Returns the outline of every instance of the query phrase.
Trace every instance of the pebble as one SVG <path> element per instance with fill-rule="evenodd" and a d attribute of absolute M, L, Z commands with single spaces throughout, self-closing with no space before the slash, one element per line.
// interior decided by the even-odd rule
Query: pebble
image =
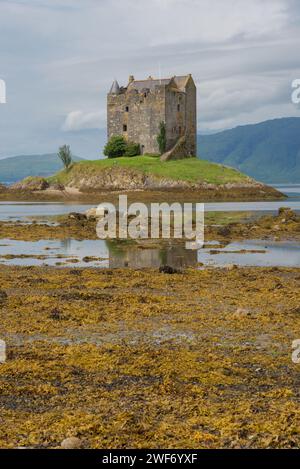
<path fill-rule="evenodd" d="M 230 271 L 234 270 L 238 268 L 237 265 L 233 264 L 229 264 L 224 266 L 226 270 Z"/>
<path fill-rule="evenodd" d="M 79 449 L 83 447 L 83 441 L 76 437 L 70 437 L 65 439 L 64 439 L 61 444 L 61 448 L 66 449 Z"/>
<path fill-rule="evenodd" d="M 5 363 L 6 361 L 6 345 L 5 341 L 1 340 L 0 341 L 0 363 Z"/>
<path fill-rule="evenodd" d="M 249 310 L 244 308 L 238 308 L 234 314 L 233 313 L 233 318 L 239 319 L 240 318 L 245 317 L 249 317 L 251 314 Z"/>

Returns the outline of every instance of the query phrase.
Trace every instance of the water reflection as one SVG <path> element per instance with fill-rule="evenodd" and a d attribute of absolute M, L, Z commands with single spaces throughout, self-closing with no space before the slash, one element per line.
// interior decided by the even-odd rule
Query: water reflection
<path fill-rule="evenodd" d="M 114 268 L 120 268 L 124 267 L 135 268 L 158 268 L 163 265 L 169 265 L 175 268 L 181 268 L 189 266 L 196 266 L 198 262 L 198 254 L 196 250 L 187 250 L 182 246 L 173 246 L 166 248 L 150 248 L 144 249 L 142 246 L 133 248 L 132 245 L 128 250 L 117 251 L 114 249 L 110 249 L 110 244 L 107 242 L 109 249 L 109 267 Z"/>
<path fill-rule="evenodd" d="M 207 244 L 201 250 L 186 250 L 184 245 L 171 241 L 168 245 L 149 245 L 141 243 L 97 240 L 88 240 L 80 241 L 72 239 L 62 240 L 43 240 L 32 242 L 19 241 L 8 239 L 2 239 L 0 245 L 0 263 L 11 265 L 59 266 L 64 267 L 68 266 L 109 268 L 157 268 L 163 265 L 169 265 L 176 268 L 183 268 L 189 266 L 196 266 L 200 263 L 206 265 L 221 266 L 232 263 L 242 266 L 281 266 L 300 267 L 300 245 L 296 243 L 280 242 L 273 243 L 257 240 L 231 243 L 224 247 L 218 247 L 218 242 L 213 245 Z"/>

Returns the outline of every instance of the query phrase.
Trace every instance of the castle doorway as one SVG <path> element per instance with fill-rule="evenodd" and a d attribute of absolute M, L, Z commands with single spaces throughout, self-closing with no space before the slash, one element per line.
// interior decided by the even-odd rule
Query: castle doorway
<path fill-rule="evenodd" d="M 141 145 L 141 155 L 145 154 L 144 153 L 145 146 L 143 145 Z"/>

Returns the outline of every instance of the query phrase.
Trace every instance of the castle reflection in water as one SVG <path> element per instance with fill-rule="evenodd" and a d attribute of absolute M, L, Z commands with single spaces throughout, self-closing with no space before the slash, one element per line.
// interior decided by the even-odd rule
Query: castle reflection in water
<path fill-rule="evenodd" d="M 177 268 L 181 268 L 189 266 L 196 266 L 198 261 L 197 254 L 197 250 L 188 250 L 183 246 L 172 246 L 164 248 L 150 248 L 139 247 L 129 248 L 125 250 L 117 250 L 109 244 L 109 268 L 121 268 L 125 267 L 136 268 L 158 268 L 163 265 L 168 265 Z"/>

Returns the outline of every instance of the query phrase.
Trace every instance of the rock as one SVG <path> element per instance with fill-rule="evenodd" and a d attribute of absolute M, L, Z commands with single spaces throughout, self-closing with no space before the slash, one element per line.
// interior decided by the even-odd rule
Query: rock
<path fill-rule="evenodd" d="M 286 223 L 286 221 L 295 220 L 297 219 L 297 215 L 296 214 L 291 208 L 285 207 L 280 207 L 278 211 L 278 216 L 283 218 L 281 222 L 284 223 Z"/>
<path fill-rule="evenodd" d="M 274 231 L 280 231 L 280 229 L 281 229 L 279 225 L 274 225 L 273 228 Z"/>
<path fill-rule="evenodd" d="M 55 182 L 54 182 L 50 184 L 50 188 L 53 190 L 63 191 L 65 190 L 65 186 L 63 184 Z"/>
<path fill-rule="evenodd" d="M 76 437 L 70 437 L 65 439 L 64 439 L 61 444 L 61 448 L 66 449 L 79 449 L 83 448 L 83 441 Z"/>
<path fill-rule="evenodd" d="M 6 302 L 8 297 L 6 292 L 5 291 L 0 289 L 0 304 L 4 304 Z"/>
<path fill-rule="evenodd" d="M 55 308 L 50 312 L 49 317 L 50 319 L 57 320 L 61 320 L 63 318 L 61 312 L 56 308 Z"/>
<path fill-rule="evenodd" d="M 0 340 L 0 363 L 5 363 L 6 361 L 6 342 L 2 340 Z"/>
<path fill-rule="evenodd" d="M 80 276 L 82 273 L 80 270 L 74 269 L 72 271 L 71 269 L 69 273 L 72 275 Z"/>
<path fill-rule="evenodd" d="M 108 208 L 103 210 L 98 210 L 98 208 L 91 208 L 86 211 L 85 214 L 88 220 L 96 220 L 101 219 L 109 214 L 109 210 Z M 124 216 L 127 214 L 120 214 L 117 209 L 116 211 L 116 215 L 119 219 L 121 217 L 119 216 Z M 128 215 L 128 219 L 129 221 L 131 217 L 135 219 L 135 215 Z"/>
<path fill-rule="evenodd" d="M 248 309 L 244 308 L 238 308 L 234 314 L 233 313 L 233 318 L 236 319 L 244 318 L 247 317 L 251 316 L 251 312 Z"/>
<path fill-rule="evenodd" d="M 90 256 L 86 256 L 82 258 L 82 261 L 86 263 L 92 262 L 96 259 L 94 257 Z"/>
<path fill-rule="evenodd" d="M 224 267 L 227 271 L 231 271 L 236 269 L 238 268 L 237 265 L 233 264 L 227 264 L 229 265 L 225 265 Z"/>
<path fill-rule="evenodd" d="M 16 183 L 11 186 L 11 189 L 15 190 L 36 191 L 41 191 L 45 190 L 49 188 L 49 184 L 47 180 L 41 177 L 31 176 L 29 176 L 21 181 Z"/>
<path fill-rule="evenodd" d="M 179 270 L 167 265 L 166 265 L 159 267 L 159 272 L 161 273 L 170 274 L 174 274 L 181 273 L 180 270 Z"/>
<path fill-rule="evenodd" d="M 97 217 L 97 209 L 95 208 L 91 208 L 89 209 L 85 212 L 86 219 L 87 218 L 88 220 L 92 219 L 90 220 L 95 220 Z"/>
<path fill-rule="evenodd" d="M 75 212 L 71 212 L 68 216 L 69 219 L 73 219 L 78 221 L 82 221 L 87 220 L 87 216 L 84 214 Z"/>
<path fill-rule="evenodd" d="M 231 230 L 229 226 L 223 226 L 225 227 L 220 227 L 217 232 L 220 236 L 222 236 L 226 237 L 230 235 L 231 234 Z"/>

